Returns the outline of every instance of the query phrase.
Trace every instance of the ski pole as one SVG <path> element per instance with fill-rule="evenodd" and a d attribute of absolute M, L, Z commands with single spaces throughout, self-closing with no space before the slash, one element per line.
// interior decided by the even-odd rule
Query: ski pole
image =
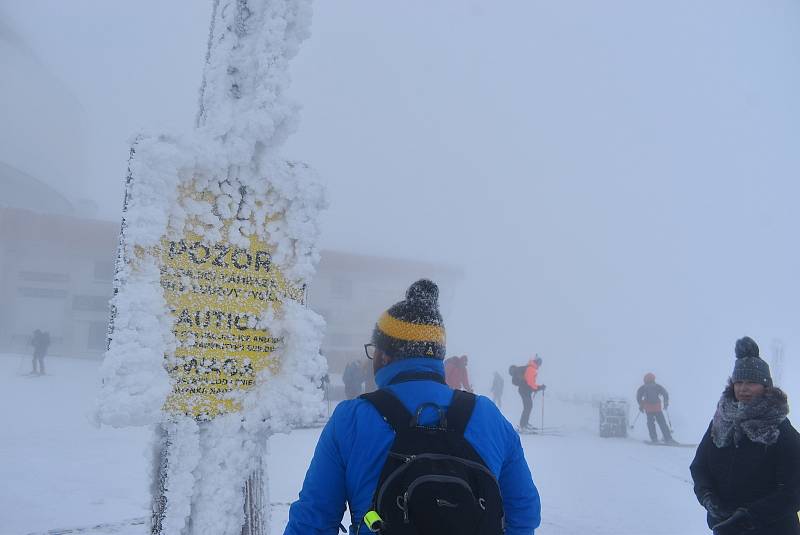
<path fill-rule="evenodd" d="M 669 412 L 665 409 L 664 408 L 664 412 L 666 416 L 668 424 L 669 429 L 671 434 L 673 431 L 673 427 L 671 423 L 671 418 L 670 420 Z"/>
<path fill-rule="evenodd" d="M 543 430 L 545 426 L 544 424 L 545 404 L 545 393 L 546 392 L 542 391 L 542 395 L 541 402 L 542 400 L 541 407 L 541 426 Z"/>
<path fill-rule="evenodd" d="M 639 416 L 641 415 L 641 411 L 639 411 L 636 416 L 633 422 L 630 426 L 630 429 L 634 429 L 635 425 L 638 420 Z"/>
<path fill-rule="evenodd" d="M 325 383 L 325 396 L 327 400 L 327 408 L 328 418 L 330 418 L 331 412 L 331 403 L 329 387 L 329 383 Z"/>

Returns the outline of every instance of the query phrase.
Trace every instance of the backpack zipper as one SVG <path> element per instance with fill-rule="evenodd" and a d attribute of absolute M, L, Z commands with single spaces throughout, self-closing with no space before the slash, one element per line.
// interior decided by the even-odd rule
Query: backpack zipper
<path fill-rule="evenodd" d="M 419 485 L 430 482 L 436 482 L 456 484 L 467 489 L 475 502 L 475 496 L 470 486 L 460 478 L 452 476 L 432 475 L 425 475 L 414 480 L 403 495 L 403 505 L 401 508 L 404 514 L 404 523 L 409 523 L 409 501 L 413 494 L 413 492 Z"/>
<path fill-rule="evenodd" d="M 405 464 L 397 469 L 388 477 L 379 490 L 374 505 L 375 510 L 380 506 L 386 487 L 397 477 L 404 472 L 413 461 L 422 459 L 437 460 L 454 460 L 461 463 L 478 469 L 490 475 L 495 483 L 499 485 L 493 473 L 486 467 L 479 463 L 458 457 L 446 454 L 432 454 L 428 453 L 422 454 L 408 455 L 392 452 L 390 452 L 389 456 L 402 460 Z"/>
<path fill-rule="evenodd" d="M 496 481 L 494 474 L 485 466 L 483 464 L 456 456 L 448 454 L 427 453 L 410 455 L 390 452 L 390 456 L 402 460 L 407 463 L 420 459 L 441 460 L 451 459 L 456 461 L 478 469 L 488 474 Z"/>

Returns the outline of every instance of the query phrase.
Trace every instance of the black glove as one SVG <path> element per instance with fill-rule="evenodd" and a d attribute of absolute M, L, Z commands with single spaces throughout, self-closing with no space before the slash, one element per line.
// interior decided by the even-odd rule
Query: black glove
<path fill-rule="evenodd" d="M 714 520 L 718 524 L 726 520 L 733 515 L 732 511 L 725 509 L 719 505 L 718 501 L 711 492 L 707 492 L 703 497 L 701 502 L 703 506 Z"/>
<path fill-rule="evenodd" d="M 755 529 L 749 512 L 745 509 L 739 508 L 727 519 L 713 526 L 712 529 L 714 535 L 738 535 L 745 534 L 749 531 Z"/>
<path fill-rule="evenodd" d="M 538 386 L 537 391 L 544 391 L 546 389 L 546 385 L 543 384 Z"/>

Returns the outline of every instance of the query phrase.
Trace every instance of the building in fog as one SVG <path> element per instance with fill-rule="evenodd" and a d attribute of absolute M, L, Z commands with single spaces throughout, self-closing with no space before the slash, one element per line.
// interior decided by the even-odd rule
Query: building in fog
<path fill-rule="evenodd" d="M 44 183 L 0 161 L 0 351 L 30 352 L 30 335 L 35 328 L 50 332 L 52 344 L 49 353 L 85 357 L 99 356 L 105 348 L 109 301 L 113 271 L 113 263 L 119 224 L 84 218 L 77 215 L 68 200 Z"/>
<path fill-rule="evenodd" d="M 80 102 L 64 83 L 37 57 L 22 37 L 9 26 L 9 21 L 0 17 L 0 64 L 3 68 L 3 80 L 0 84 L 0 100 L 3 104 L 0 125 L 0 161 L 55 188 L 71 202 L 87 196 L 86 175 L 89 169 L 88 129 L 84 110 Z"/>
<path fill-rule="evenodd" d="M 85 123 L 81 105 L 68 89 L 39 61 L 27 45 L 4 21 L 0 21 L 0 59 L 9 74 L 0 87 L 0 100 L 9 103 L 0 126 L 0 352 L 30 353 L 30 336 L 35 329 L 47 330 L 51 336 L 50 354 L 86 358 L 100 358 L 105 348 L 114 265 L 120 222 L 94 219 L 97 207 L 82 199 L 88 160 Z M 417 278 L 430 277 L 440 284 L 442 309 L 446 314 L 459 274 L 455 269 L 416 261 L 356 255 L 324 250 L 318 272 L 309 289 L 309 305 L 325 317 L 328 325 L 321 352 L 328 358 L 332 374 L 340 373 L 349 359 L 363 359 L 363 348 L 381 311 L 402 298 L 407 286 Z"/>
<path fill-rule="evenodd" d="M 443 315 L 447 318 L 461 273 L 452 267 L 411 260 L 358 255 L 334 251 L 323 251 L 318 271 L 309 289 L 308 297 L 310 306 L 326 319 L 327 327 L 321 351 L 328 361 L 331 373 L 341 373 L 349 360 L 361 360 L 365 358 L 363 345 L 369 342 L 373 328 L 380 314 L 394 303 L 404 298 L 405 291 L 411 283 L 420 278 L 430 278 L 440 286 L 440 305 Z"/>
<path fill-rule="evenodd" d="M 42 182 L 0 161 L 0 352 L 31 352 L 30 337 L 35 328 L 50 332 L 52 343 L 49 354 L 86 358 L 100 358 L 105 348 L 114 265 L 119 229 L 118 223 L 82 217 L 60 194 Z M 406 288 L 417 278 L 428 277 L 440 284 L 440 303 L 444 314 L 448 311 L 460 273 L 453 268 L 416 261 L 357 255 L 335 251 L 323 251 L 320 267 L 308 290 L 309 305 L 325 317 L 328 326 L 321 351 L 328 359 L 332 374 L 339 374 L 350 359 L 363 359 L 363 344 L 369 341 L 372 329 L 380 313 L 393 303 L 403 298 Z"/>

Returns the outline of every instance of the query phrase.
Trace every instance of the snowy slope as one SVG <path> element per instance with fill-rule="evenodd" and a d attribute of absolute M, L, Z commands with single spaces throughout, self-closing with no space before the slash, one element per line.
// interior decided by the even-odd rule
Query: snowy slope
<path fill-rule="evenodd" d="M 48 358 L 47 363 L 51 376 L 25 377 L 30 365 L 28 356 L 0 355 L 0 403 L 4 408 L 4 430 L 0 444 L 0 517 L 0 535 L 59 533 L 145 535 L 149 507 L 148 484 L 148 429 L 94 428 L 88 418 L 97 389 L 98 362 L 63 358 Z M 594 431 L 594 410 L 589 406 L 566 404 L 547 397 L 547 424 L 565 424 L 564 436 L 523 436 L 522 441 L 542 498 L 544 521 L 537 535 L 647 535 L 706 535 L 703 514 L 692 495 L 688 466 L 694 451 L 690 449 L 650 447 L 640 442 L 645 433 L 641 424 L 636 439 L 600 439 Z M 273 504 L 273 533 L 280 533 L 286 520 L 288 503 L 297 496 L 320 429 L 307 429 L 273 437 L 269 448 L 270 498 Z M 508 391 L 505 398 L 510 416 L 517 414 L 515 392 Z M 533 422 L 537 425 L 541 412 L 537 399 Z M 687 442 L 698 437 L 683 437 L 678 431 L 678 437 Z"/>
<path fill-rule="evenodd" d="M 63 527 L 115 521 L 145 514 L 147 508 L 148 478 L 145 455 L 149 434 L 140 428 L 118 429 L 97 429 L 90 423 L 89 414 L 98 391 L 97 378 L 99 362 L 61 358 L 47 358 L 44 363 L 50 375 L 35 377 L 17 375 L 30 371 L 30 356 L 2 355 L 0 359 L 0 404 L 3 408 L 4 429 L 0 443 L 0 503 L 0 533 L 12 535 Z"/>

